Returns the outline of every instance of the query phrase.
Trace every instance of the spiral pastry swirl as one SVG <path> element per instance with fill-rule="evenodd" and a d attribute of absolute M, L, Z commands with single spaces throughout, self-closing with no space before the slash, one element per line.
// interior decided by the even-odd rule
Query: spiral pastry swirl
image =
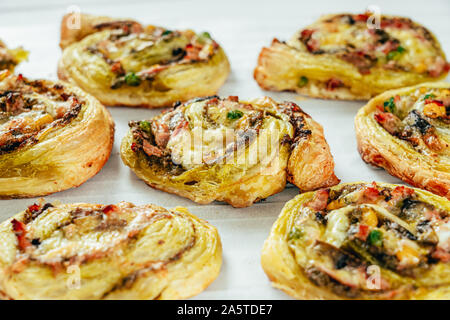
<path fill-rule="evenodd" d="M 262 255 L 262 265 L 274 286 L 299 299 L 450 299 L 450 219 L 449 214 L 450 204 L 448 200 L 428 192 L 403 186 L 375 182 L 373 183 L 350 183 L 299 195 L 286 204 L 265 243 Z"/>
<path fill-rule="evenodd" d="M 287 180 L 305 191 L 333 185 L 339 181 L 334 174 L 334 163 L 321 126 L 295 104 L 290 102 L 278 103 L 268 97 L 247 101 L 240 101 L 235 95 L 222 99 L 216 96 L 193 99 L 183 104 L 178 104 L 171 110 L 149 120 L 136 121 L 130 122 L 130 130 L 122 141 L 121 154 L 123 161 L 142 179 L 152 187 L 182 196 L 203 204 L 216 200 L 226 202 L 236 207 L 245 207 L 283 190 Z"/>
<path fill-rule="evenodd" d="M 362 14 L 335 14 L 325 15 L 311 25 L 298 31 L 287 41 L 273 40 L 270 46 L 262 49 L 254 73 L 254 78 L 263 89 L 278 91 L 292 91 L 318 98 L 353 100 L 367 100 L 387 90 L 438 80 L 445 78 L 450 68 L 440 44 L 434 35 L 426 28 L 408 18 L 402 17 L 366 13 Z"/>
<path fill-rule="evenodd" d="M 216 229 L 204 221 L 196 217 L 183 208 L 168 210 L 155 205 L 136 206 L 130 203 L 122 202 L 115 205 L 46 203 L 42 201 L 32 205 L 22 212 L 0 224 L 0 290 L 4 297 L 12 299 L 173 299 L 186 298 L 199 293 L 217 277 L 221 264 L 221 243 Z"/>
<path fill-rule="evenodd" d="M 109 113 L 95 98 L 68 84 L 43 80 L 31 80 L 20 75 L 16 76 L 3 72 L 0 80 L 0 198 L 18 198 L 44 195 L 78 186 L 97 173 L 103 166 L 109 157 L 113 143 L 114 133 L 114 124 Z"/>
<path fill-rule="evenodd" d="M 139 106 L 148 108 L 169 106 L 178 101 L 184 101 L 199 96 L 213 95 L 225 81 L 229 73 L 229 62 L 222 48 L 213 40 L 208 32 L 197 34 L 191 30 L 180 31 L 149 25 L 145 26 L 133 20 L 94 16 L 85 14 L 78 15 L 66 15 L 63 19 L 61 27 L 61 40 L 60 45 L 63 50 L 58 69 L 59 78 L 77 85 L 100 100 L 105 105 Z M 79 28 L 73 28 L 71 23 L 79 23 Z"/>

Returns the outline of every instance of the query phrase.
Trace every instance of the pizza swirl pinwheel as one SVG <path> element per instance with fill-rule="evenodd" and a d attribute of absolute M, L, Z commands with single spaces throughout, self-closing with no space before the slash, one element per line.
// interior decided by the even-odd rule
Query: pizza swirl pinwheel
<path fill-rule="evenodd" d="M 391 174 L 414 186 L 425 189 L 450 199 L 450 83 L 429 83 L 417 86 L 388 91 L 372 99 L 358 113 L 355 119 L 355 123 L 358 146 L 362 159 L 366 162 L 385 169 Z"/>
<path fill-rule="evenodd" d="M 152 187 L 180 195 L 202 204 L 209 203 L 215 200 L 224 201 L 236 207 L 245 207 L 283 190 L 287 181 L 293 183 L 303 191 L 307 191 L 337 184 L 339 181 L 334 174 L 334 163 L 321 126 L 295 104 L 290 102 L 278 103 L 267 97 L 248 101 L 240 101 L 235 95 L 222 100 L 216 96 L 195 99 L 182 104 L 176 104 L 173 109 L 149 120 L 130 122 L 130 130 L 122 142 L 121 149 L 122 159 L 137 175 Z"/>
<path fill-rule="evenodd" d="M 274 286 L 299 299 L 450 299 L 450 204 L 447 199 L 422 190 L 410 188 L 404 186 L 372 182 L 374 183 L 349 183 L 299 195 L 286 204 L 265 243 L 262 255 L 262 265 Z"/>
<path fill-rule="evenodd" d="M 81 185 L 100 170 L 108 159 L 112 148 L 114 135 L 114 124 L 109 113 L 96 99 L 77 88 L 67 84 L 45 80 L 31 80 L 21 76 L 8 75 L 10 71 L 3 71 L 0 75 L 1 79 L 0 84 L 0 198 L 15 198 L 41 196 Z"/>
<path fill-rule="evenodd" d="M 208 32 L 197 34 L 191 30 L 182 31 L 172 30 L 150 25 L 145 26 L 133 20 L 102 17 L 81 14 L 79 18 L 80 28 L 73 28 L 69 22 L 77 17 L 69 14 L 63 18 L 61 29 L 61 47 L 63 51 L 58 70 L 59 78 L 77 85 L 100 100 L 105 105 L 139 106 L 148 108 L 169 106 L 178 101 L 183 101 L 196 97 L 214 94 L 225 81 L 229 72 L 229 62 L 222 48 L 213 40 Z"/>
<path fill-rule="evenodd" d="M 0 296 L 11 299 L 183 299 L 199 293 L 218 276 L 221 265 L 221 242 L 216 228 L 191 214 L 185 208 L 176 208 L 171 211 L 155 205 L 136 206 L 130 203 L 124 202 L 112 205 L 88 204 L 84 203 L 72 204 L 48 203 L 42 200 L 30 206 L 24 211 L 0 224 Z"/>
<path fill-rule="evenodd" d="M 270 47 L 262 49 L 254 75 L 259 85 L 266 90 L 285 91 L 292 91 L 318 98 L 356 100 L 367 100 L 376 95 L 388 90 L 446 78 L 450 67 L 439 43 L 433 34 L 423 26 L 407 18 L 383 15 L 379 16 L 367 14 L 337 14 L 324 16 L 311 25 L 299 31 L 289 41 L 284 42 L 274 39 Z"/>

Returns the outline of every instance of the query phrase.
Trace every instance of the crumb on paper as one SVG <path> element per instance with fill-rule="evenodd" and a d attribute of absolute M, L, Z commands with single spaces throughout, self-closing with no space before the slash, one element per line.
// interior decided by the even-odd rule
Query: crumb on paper
<path fill-rule="evenodd" d="M 299 95 L 294 98 L 298 101 L 302 101 L 309 100 L 310 98 L 306 96 Z"/>

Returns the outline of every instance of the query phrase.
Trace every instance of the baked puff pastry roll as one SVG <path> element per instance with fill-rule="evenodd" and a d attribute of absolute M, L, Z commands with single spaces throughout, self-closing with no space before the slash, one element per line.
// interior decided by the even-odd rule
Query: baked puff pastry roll
<path fill-rule="evenodd" d="M 214 96 L 195 99 L 182 104 L 178 104 L 171 110 L 149 120 L 129 122 L 130 130 L 122 142 L 121 155 L 124 163 L 134 171 L 136 175 L 152 187 L 188 198 L 200 204 L 206 204 L 215 200 L 224 201 L 235 207 L 245 207 L 283 190 L 287 181 L 306 191 L 337 184 L 339 181 L 334 174 L 334 163 L 321 126 L 305 113 L 294 103 L 278 103 L 267 97 L 253 100 L 248 102 L 239 100 L 235 95 L 224 99 Z"/>
<path fill-rule="evenodd" d="M 385 92 L 371 100 L 358 113 L 355 119 L 355 123 L 358 146 L 362 159 L 366 162 L 385 169 L 391 174 L 414 186 L 422 188 L 450 199 L 450 83 L 428 83 L 422 85 Z"/>
<path fill-rule="evenodd" d="M 263 89 L 278 91 L 292 91 L 313 97 L 334 99 L 357 100 L 367 100 L 376 95 L 388 90 L 445 78 L 450 67 L 438 41 L 431 32 L 419 24 L 407 18 L 391 16 L 381 16 L 366 14 L 335 14 L 324 16 L 311 25 L 299 31 L 288 41 L 284 42 L 274 39 L 270 47 L 262 49 L 253 76 Z"/>
<path fill-rule="evenodd" d="M 396 185 L 375 183 L 350 183 L 299 195 L 286 204 L 265 243 L 262 254 L 262 266 L 274 286 L 299 299 L 450 299 L 450 220 L 449 216 L 450 204 L 447 199 L 422 190 Z"/>
<path fill-rule="evenodd" d="M 213 95 L 225 81 L 230 69 L 228 60 L 222 48 L 211 37 L 207 32 L 197 34 L 191 30 L 182 31 L 172 30 L 150 25 L 145 26 L 133 20 L 102 17 L 80 14 L 80 28 L 76 29 L 72 28 L 70 22 L 75 18 L 71 15 L 64 16 L 61 28 L 61 40 L 60 45 L 63 50 L 62 57 L 59 63 L 58 74 L 60 78 L 77 85 L 100 100 L 104 105 L 119 105 L 150 108 L 168 106 L 177 101 L 184 101 L 199 96 Z"/>
<path fill-rule="evenodd" d="M 0 81 L 0 199 L 30 197 L 44 195 L 81 185 L 101 169 L 109 157 L 114 137 L 114 124 L 108 112 L 96 99 L 77 88 L 65 83 L 61 83 L 44 80 L 30 80 L 20 75 L 16 76 L 10 75 Z M 7 70 L 0 77 L 5 77 Z"/>
<path fill-rule="evenodd" d="M 184 207 L 170 210 L 154 205 L 136 206 L 130 203 L 122 202 L 115 205 L 88 204 L 84 203 L 70 204 L 46 203 L 40 202 L 0 224 L 0 290 L 5 298 L 16 299 L 182 299 L 200 293 L 218 276 L 222 261 L 220 240 L 217 230 L 213 226 L 191 214 Z"/>
<path fill-rule="evenodd" d="M 21 62 L 27 59 L 29 53 L 22 48 L 9 49 L 6 45 L 1 39 L 0 41 L 0 71 L 5 70 L 14 71 L 15 67 Z"/>

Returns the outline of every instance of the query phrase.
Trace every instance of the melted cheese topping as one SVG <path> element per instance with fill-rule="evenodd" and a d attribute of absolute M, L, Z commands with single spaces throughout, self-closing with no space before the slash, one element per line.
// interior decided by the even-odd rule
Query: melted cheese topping
<path fill-rule="evenodd" d="M 445 57 L 436 41 L 425 28 L 405 18 L 393 18 L 381 16 L 381 29 L 369 28 L 366 22 L 367 17 L 360 18 L 361 20 L 354 20 L 358 16 L 344 15 L 337 15 L 322 19 L 297 33 L 287 44 L 303 51 L 311 51 L 317 55 L 328 54 L 334 56 L 356 52 L 368 55 L 376 60 L 374 67 L 379 69 L 384 68 L 403 70 L 416 73 L 437 72 L 436 76 L 443 72 L 443 67 L 445 63 Z M 311 33 L 305 38 L 305 31 Z M 359 61 L 358 56 L 353 59 Z"/>
<path fill-rule="evenodd" d="M 171 135 L 167 147 L 170 151 L 173 160 L 187 170 L 206 164 L 216 163 L 239 166 L 245 170 L 257 165 L 267 165 L 280 151 L 280 141 L 286 134 L 293 137 L 293 128 L 286 120 L 286 115 L 277 114 L 277 116 L 267 115 L 261 115 L 261 126 L 253 129 L 248 123 L 252 116 L 265 112 L 257 106 L 250 108 L 245 108 L 245 103 L 240 103 L 227 101 L 217 107 L 209 107 L 205 117 L 205 102 L 197 102 L 190 105 L 184 110 L 184 117 L 190 124 L 179 133 Z M 241 112 L 239 119 L 228 119 L 227 115 L 231 112 Z M 245 147 L 234 147 L 244 142 Z M 247 137 L 243 140 L 243 134 Z"/>
<path fill-rule="evenodd" d="M 208 60 L 215 52 L 218 46 L 207 33 L 196 35 L 192 30 L 180 31 L 170 31 L 159 27 L 147 26 L 146 29 L 130 33 L 128 29 L 115 29 L 98 31 L 86 37 L 76 44 L 78 49 L 73 51 L 76 59 L 95 71 L 89 76 L 96 82 L 110 85 L 111 89 L 116 89 L 124 85 L 133 86 L 139 86 L 143 80 L 153 79 L 155 75 L 171 65 L 189 63 L 193 61 Z"/>

